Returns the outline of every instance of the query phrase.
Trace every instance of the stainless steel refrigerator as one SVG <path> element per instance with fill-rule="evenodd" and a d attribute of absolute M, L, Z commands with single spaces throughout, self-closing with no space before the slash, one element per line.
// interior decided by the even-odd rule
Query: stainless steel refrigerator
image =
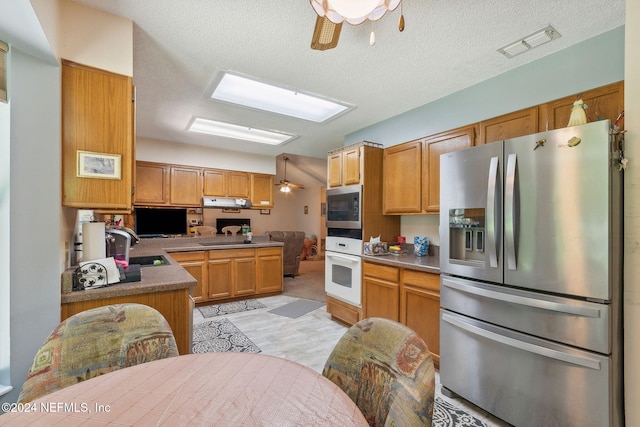
<path fill-rule="evenodd" d="M 440 347 L 440 379 L 444 393 L 456 394 L 515 426 L 624 426 L 622 358 L 622 173 L 618 167 L 618 142 L 610 135 L 609 121 L 601 121 L 474 147 L 441 156 L 440 260 L 441 278 Z"/>

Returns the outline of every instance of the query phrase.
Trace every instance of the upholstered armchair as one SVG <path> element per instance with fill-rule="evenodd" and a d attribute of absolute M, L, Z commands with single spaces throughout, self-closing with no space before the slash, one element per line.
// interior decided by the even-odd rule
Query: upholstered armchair
<path fill-rule="evenodd" d="M 265 233 L 269 236 L 271 241 L 284 242 L 283 251 L 283 275 L 294 277 L 299 274 L 299 265 L 305 238 L 305 232 L 301 231 L 269 231 Z"/>
<path fill-rule="evenodd" d="M 20 393 L 18 402 L 25 403 L 44 395 L 105 373 L 151 361 L 180 355 L 171 329 L 165 318 L 156 309 L 140 304 L 120 304 L 100 307 L 75 314 L 59 324 L 52 332 L 36 354 Z"/>
<path fill-rule="evenodd" d="M 425 342 L 411 329 L 397 322 L 381 318 L 367 318 L 353 325 L 336 344 L 325 365 L 322 374 L 340 387 L 357 405 L 371 426 L 431 426 L 435 393 L 435 372 L 432 358 Z"/>

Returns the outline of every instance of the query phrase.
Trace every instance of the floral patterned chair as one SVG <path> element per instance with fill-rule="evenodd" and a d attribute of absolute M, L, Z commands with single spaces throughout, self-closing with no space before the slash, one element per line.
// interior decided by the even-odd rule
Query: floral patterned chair
<path fill-rule="evenodd" d="M 25 403 L 52 392 L 108 372 L 151 361 L 179 355 L 174 336 L 166 319 L 156 309 L 140 304 L 120 304 L 106 306 L 88 310 L 74 315 L 59 324 L 51 333 L 37 353 L 19 395 L 18 402 Z"/>
<path fill-rule="evenodd" d="M 425 342 L 411 329 L 399 323 L 387 319 L 377 318 L 369 318 L 361 321 L 352 326 L 339 341 L 330 355 L 324 367 L 322 374 L 340 387 L 357 405 L 371 426 L 431 426 L 435 393 L 435 373 L 432 358 Z"/>

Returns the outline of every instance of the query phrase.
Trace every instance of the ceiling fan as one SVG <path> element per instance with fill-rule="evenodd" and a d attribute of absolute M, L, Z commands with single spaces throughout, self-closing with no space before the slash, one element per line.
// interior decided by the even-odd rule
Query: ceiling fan
<path fill-rule="evenodd" d="M 402 0 L 309 0 L 317 15 L 311 45 L 312 49 L 321 51 L 331 49 L 337 46 L 343 22 L 353 25 L 358 25 L 368 20 L 372 23 L 370 39 L 370 46 L 375 45 L 375 35 L 373 29 L 373 22 L 383 17 L 387 11 L 392 11 L 402 4 Z M 402 7 L 398 27 L 400 32 L 404 31 L 405 23 Z"/>
<path fill-rule="evenodd" d="M 287 172 L 286 174 L 287 161 L 290 159 L 286 156 L 283 157 L 285 163 L 284 164 L 284 179 L 279 181 L 281 182 L 280 183 L 275 185 L 280 186 L 280 191 L 286 193 L 292 192 L 291 191 L 291 189 L 305 189 L 304 185 L 292 183 L 287 180 Z"/>

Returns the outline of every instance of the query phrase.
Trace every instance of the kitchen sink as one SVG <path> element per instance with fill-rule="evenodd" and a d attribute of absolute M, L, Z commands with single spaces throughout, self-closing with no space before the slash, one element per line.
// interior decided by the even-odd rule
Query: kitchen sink
<path fill-rule="evenodd" d="M 142 266 L 154 266 L 167 265 L 170 263 L 165 256 L 161 255 L 151 255 L 147 256 L 129 257 L 129 264 L 138 264 Z"/>

